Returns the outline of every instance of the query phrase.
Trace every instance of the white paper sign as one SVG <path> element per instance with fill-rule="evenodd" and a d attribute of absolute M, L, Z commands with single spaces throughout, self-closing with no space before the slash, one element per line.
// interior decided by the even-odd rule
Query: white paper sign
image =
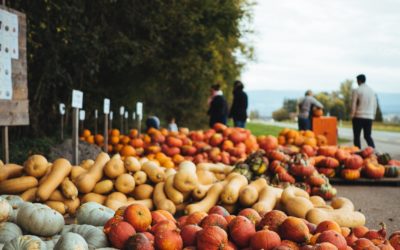
<path fill-rule="evenodd" d="M 134 111 L 132 114 L 132 118 L 133 120 L 136 119 L 136 113 Z"/>
<path fill-rule="evenodd" d="M 124 118 L 128 119 L 126 118 L 128 118 L 128 113 L 129 112 L 125 111 Z"/>
<path fill-rule="evenodd" d="M 72 107 L 75 108 L 81 109 L 83 106 L 83 92 L 78 90 L 73 90 L 72 93 Z"/>
<path fill-rule="evenodd" d="M 98 110 L 96 108 L 94 111 L 94 115 L 97 120 L 98 117 Z"/>
<path fill-rule="evenodd" d="M 125 108 L 123 107 L 125 106 L 121 106 L 120 109 L 120 114 L 121 116 L 124 115 Z"/>
<path fill-rule="evenodd" d="M 86 120 L 85 119 L 85 110 L 80 110 L 79 113 L 79 119 L 82 121 Z"/>
<path fill-rule="evenodd" d="M 143 103 L 141 102 L 137 102 L 136 107 L 136 114 L 141 117 L 142 116 L 143 108 Z"/>
<path fill-rule="evenodd" d="M 103 113 L 105 114 L 109 114 L 110 112 L 110 99 L 106 98 L 104 99 L 103 108 Z"/>
<path fill-rule="evenodd" d="M 113 121 L 113 112 L 111 111 L 109 115 L 111 121 L 112 119 Z"/>
<path fill-rule="evenodd" d="M 7 57 L 4 57 L 0 56 L 0 99 L 12 100 L 12 88 L 11 59 Z"/>
<path fill-rule="evenodd" d="M 65 104 L 64 103 L 60 103 L 59 106 L 59 111 L 61 115 L 64 115 L 65 113 Z"/>
<path fill-rule="evenodd" d="M 19 32 L 18 27 L 18 17 L 17 15 L 4 10 L 0 10 L 0 56 L 6 56 L 9 58 L 19 59 L 19 55 L 18 32 Z"/>

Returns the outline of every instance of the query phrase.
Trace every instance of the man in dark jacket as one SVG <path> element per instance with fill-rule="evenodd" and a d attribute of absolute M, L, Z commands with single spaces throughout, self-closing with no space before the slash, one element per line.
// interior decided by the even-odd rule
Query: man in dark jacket
<path fill-rule="evenodd" d="M 247 115 L 248 99 L 247 95 L 243 90 L 244 86 L 242 82 L 238 81 L 235 81 L 234 86 L 233 95 L 234 95 L 232 104 L 229 116 L 231 118 L 233 118 L 234 124 L 235 127 L 239 127 L 244 128 L 246 123 Z"/>
<path fill-rule="evenodd" d="M 211 87 L 212 94 L 209 104 L 208 116 L 209 115 L 210 116 L 209 125 L 212 128 L 215 123 L 220 123 L 227 124 L 228 108 L 227 103 L 223 95 L 223 93 L 220 89 L 220 84 L 216 84 Z"/>

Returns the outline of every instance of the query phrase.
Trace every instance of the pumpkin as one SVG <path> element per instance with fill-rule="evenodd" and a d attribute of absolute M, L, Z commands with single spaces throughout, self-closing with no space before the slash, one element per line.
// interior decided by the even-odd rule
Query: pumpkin
<path fill-rule="evenodd" d="M 17 209 L 22 205 L 24 204 L 24 201 L 20 196 L 16 195 L 1 195 L 0 198 L 7 200 L 7 202 L 11 205 L 13 209 Z"/>
<path fill-rule="evenodd" d="M 361 156 L 357 155 L 351 155 L 350 157 L 346 158 L 346 160 L 344 162 L 345 167 L 347 168 L 354 169 L 358 169 L 362 167 L 364 162 Z"/>
<path fill-rule="evenodd" d="M 137 233 L 129 238 L 125 243 L 124 250 L 154 250 L 154 246 L 146 236 L 145 234 L 141 233 Z"/>
<path fill-rule="evenodd" d="M 22 235 L 22 230 L 16 224 L 8 222 L 2 222 L 4 223 L 0 223 L 0 243 L 4 243 L 3 244 L 13 239 Z"/>
<path fill-rule="evenodd" d="M 132 192 L 134 190 L 135 186 L 135 181 L 133 176 L 129 174 L 125 173 L 118 176 L 115 183 L 115 189 L 120 192 L 127 194 Z"/>
<path fill-rule="evenodd" d="M 387 165 L 385 167 L 385 172 L 384 176 L 386 177 L 395 178 L 399 176 L 399 171 L 400 173 L 399 167 L 395 166 Z"/>
<path fill-rule="evenodd" d="M 152 220 L 152 216 L 150 210 L 145 206 L 137 204 L 132 204 L 125 209 L 124 214 L 124 220 L 131 224 L 135 229 L 135 230 L 140 232 L 144 232 L 148 229 L 151 224 Z"/>
<path fill-rule="evenodd" d="M 55 246 L 54 249 L 61 250 L 72 250 L 76 249 L 83 250 L 89 250 L 88 245 L 84 238 L 80 235 L 75 233 L 68 232 L 68 233 L 62 235 Z"/>
<path fill-rule="evenodd" d="M 360 178 L 360 170 L 358 169 L 343 169 L 341 172 L 341 174 L 342 178 L 343 178 L 347 180 L 355 180 Z"/>
<path fill-rule="evenodd" d="M 3 250 L 29 250 L 33 249 L 38 250 L 47 250 L 47 248 L 45 244 L 39 237 L 31 235 L 23 235 L 25 236 L 20 236 L 15 238 L 8 242 L 4 245 Z"/>
<path fill-rule="evenodd" d="M 118 154 L 116 154 L 108 161 L 104 168 L 104 171 L 105 175 L 111 179 L 115 179 L 116 178 L 125 172 L 124 162 L 121 159 L 120 155 Z"/>
<path fill-rule="evenodd" d="M 294 217 L 289 217 L 283 221 L 279 228 L 280 236 L 284 239 L 296 242 L 297 243 L 302 243 L 307 242 L 310 237 L 310 232 L 306 224 L 302 219 Z"/>
<path fill-rule="evenodd" d="M 257 232 L 254 234 L 250 241 L 250 245 L 252 249 L 262 249 L 269 250 L 274 248 L 280 245 L 281 244 L 281 240 L 279 236 L 276 232 L 265 229 Z"/>
<path fill-rule="evenodd" d="M 228 243 L 228 236 L 226 232 L 222 229 L 220 227 L 214 226 L 210 226 L 202 230 L 197 233 L 197 248 L 198 250 L 219 249 L 224 249 L 227 247 Z"/>
<path fill-rule="evenodd" d="M 136 233 L 135 229 L 128 223 L 124 221 L 120 221 L 112 225 L 108 234 L 108 237 L 112 245 L 117 248 L 121 249 L 129 238 Z"/>
<path fill-rule="evenodd" d="M 49 249 L 54 249 L 56 244 L 57 244 L 58 241 L 61 237 L 61 235 L 56 235 L 50 238 L 50 239 L 46 237 L 47 238 L 41 238 L 44 242 L 48 250 Z"/>
<path fill-rule="evenodd" d="M 45 175 L 47 171 L 48 166 L 48 162 L 46 158 L 44 156 L 40 155 L 31 155 L 24 164 L 24 170 L 26 174 L 34 177 L 39 178 Z"/>
<path fill-rule="evenodd" d="M 155 235 L 154 244 L 156 249 L 161 250 L 178 250 L 183 249 L 183 241 L 178 230 L 168 230 L 166 231 L 162 231 L 156 234 Z"/>
<path fill-rule="evenodd" d="M 76 213 L 76 219 L 78 224 L 86 224 L 96 226 L 104 226 L 107 221 L 114 215 L 114 210 L 111 209 L 95 202 L 89 202 L 85 203 L 79 207 Z"/>
<path fill-rule="evenodd" d="M 229 223 L 229 234 L 232 239 L 236 245 L 242 248 L 248 246 L 250 242 L 251 237 L 256 233 L 255 225 L 248 219 L 245 217 L 240 215 L 235 218 Z"/>
<path fill-rule="evenodd" d="M 376 179 L 383 178 L 385 173 L 385 169 L 383 165 L 370 162 L 366 164 L 363 170 L 366 176 L 370 178 Z"/>
<path fill-rule="evenodd" d="M 61 231 L 64 225 L 64 219 L 62 215 L 54 210 L 44 205 L 35 203 L 25 203 L 19 210 L 17 216 L 17 224 L 25 231 L 32 234 L 40 236 L 52 236 L 56 234 Z"/>
<path fill-rule="evenodd" d="M 82 236 L 86 241 L 89 247 L 89 249 L 96 248 L 94 249 L 107 247 L 109 245 L 107 239 L 107 238 L 102 229 L 99 228 L 91 225 L 68 225 L 63 227 L 63 229 L 61 233 L 62 235 L 66 233 L 71 232 L 76 233 Z"/>
<path fill-rule="evenodd" d="M 0 198 L 0 222 L 4 222 L 8 220 L 9 217 L 12 212 L 13 208 L 11 206 L 8 202 L 8 201 L 2 198 Z"/>

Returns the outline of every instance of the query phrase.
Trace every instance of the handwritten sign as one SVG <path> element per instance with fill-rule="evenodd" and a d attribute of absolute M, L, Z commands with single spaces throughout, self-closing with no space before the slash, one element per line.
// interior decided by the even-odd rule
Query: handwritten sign
<path fill-rule="evenodd" d="M 81 109 L 83 106 L 83 92 L 78 90 L 73 90 L 72 93 L 72 107 L 75 108 Z"/>
<path fill-rule="evenodd" d="M 109 114 L 110 112 L 110 99 L 106 98 L 104 99 L 103 108 L 103 113 L 105 114 Z"/>

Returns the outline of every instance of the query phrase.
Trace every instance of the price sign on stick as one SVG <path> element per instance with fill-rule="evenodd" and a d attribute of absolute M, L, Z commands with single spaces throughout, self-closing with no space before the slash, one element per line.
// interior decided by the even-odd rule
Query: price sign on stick
<path fill-rule="evenodd" d="M 79 113 L 79 119 L 82 121 L 86 120 L 85 119 L 85 110 L 80 110 Z"/>
<path fill-rule="evenodd" d="M 83 92 L 78 90 L 73 90 L 72 93 L 72 107 L 75 108 L 81 109 L 83 106 Z"/>
<path fill-rule="evenodd" d="M 60 103 L 59 106 L 59 111 L 61 115 L 64 115 L 65 113 L 65 104 L 64 103 Z"/>
<path fill-rule="evenodd" d="M 98 116 L 98 111 L 96 108 L 94 111 L 94 116 L 97 120 Z"/>
<path fill-rule="evenodd" d="M 143 103 L 141 102 L 137 102 L 136 107 L 136 115 L 141 118 L 138 119 L 141 119 L 143 114 Z"/>
<path fill-rule="evenodd" d="M 109 114 L 110 112 L 110 99 L 106 98 L 104 100 L 103 106 L 103 110 L 104 114 Z"/>
<path fill-rule="evenodd" d="M 135 120 L 136 118 L 136 113 L 134 111 L 132 114 L 132 119 Z"/>
<path fill-rule="evenodd" d="M 120 114 L 121 116 L 124 115 L 125 110 L 124 106 L 121 106 L 120 109 Z"/>
<path fill-rule="evenodd" d="M 128 117 L 128 111 L 125 111 L 124 118 L 127 119 Z"/>
<path fill-rule="evenodd" d="M 113 120 L 113 112 L 111 111 L 109 115 L 110 115 L 110 120 Z"/>

